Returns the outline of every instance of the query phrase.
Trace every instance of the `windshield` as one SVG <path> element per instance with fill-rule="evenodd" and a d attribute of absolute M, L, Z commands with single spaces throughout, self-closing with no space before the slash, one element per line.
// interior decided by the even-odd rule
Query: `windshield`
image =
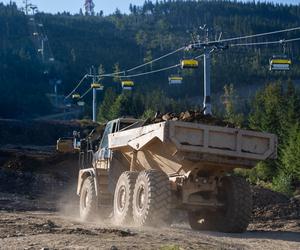
<path fill-rule="evenodd" d="M 112 127 L 113 123 L 108 123 L 103 134 L 101 145 L 101 148 L 107 148 L 108 146 L 108 136 L 112 131 Z"/>

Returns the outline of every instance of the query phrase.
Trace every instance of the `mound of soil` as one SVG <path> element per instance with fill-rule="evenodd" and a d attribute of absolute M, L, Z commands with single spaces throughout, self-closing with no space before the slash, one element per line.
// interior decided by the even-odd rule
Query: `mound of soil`
<path fill-rule="evenodd" d="M 56 152 L 54 147 L 31 146 L 23 147 L 18 146 L 14 148 L 12 145 L 5 148 L 0 149 L 0 192 L 5 192 L 15 194 L 26 195 L 33 198 L 46 194 L 49 196 L 57 197 L 65 190 L 71 186 L 75 185 L 78 173 L 78 154 L 60 154 Z"/>
<path fill-rule="evenodd" d="M 149 119 L 144 123 L 146 124 L 150 124 L 157 123 L 165 121 L 179 121 L 195 123 L 199 123 L 203 124 L 220 126 L 233 128 L 236 126 L 235 125 L 218 118 L 210 115 L 206 115 L 204 114 L 204 110 L 192 110 L 183 112 L 177 114 L 172 112 L 164 114 L 157 113 L 154 118 Z"/>
<path fill-rule="evenodd" d="M 285 219 L 289 220 L 300 219 L 300 202 L 298 199 L 290 198 L 282 194 L 260 187 L 254 186 L 256 187 L 252 187 L 254 204 L 253 208 L 253 212 L 254 216 L 253 217 L 254 221 L 265 221 L 279 219 Z"/>
<path fill-rule="evenodd" d="M 16 145 L 55 145 L 58 138 L 63 137 L 72 137 L 74 130 L 81 132 L 83 135 L 87 135 L 90 131 L 100 125 L 89 121 L 76 121 L 78 120 L 70 121 L 40 121 L 30 120 L 26 121 L 16 120 L 12 120 L 0 119 L 0 145 L 5 145 L 9 144 Z"/>

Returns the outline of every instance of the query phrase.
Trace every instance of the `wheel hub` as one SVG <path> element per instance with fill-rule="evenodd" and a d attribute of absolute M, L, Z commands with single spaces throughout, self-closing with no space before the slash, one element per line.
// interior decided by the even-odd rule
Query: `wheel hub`
<path fill-rule="evenodd" d="M 118 211 L 122 212 L 124 210 L 126 201 L 126 191 L 125 186 L 121 186 L 118 193 L 118 198 L 117 202 L 118 201 L 117 205 Z"/>
<path fill-rule="evenodd" d="M 138 191 L 137 200 L 137 207 L 140 213 L 142 211 L 145 205 L 145 190 L 144 186 L 140 186 L 142 187 L 139 187 Z"/>
<path fill-rule="evenodd" d="M 84 203 L 83 204 L 84 208 L 86 208 L 89 201 L 89 196 L 87 190 L 84 195 Z"/>

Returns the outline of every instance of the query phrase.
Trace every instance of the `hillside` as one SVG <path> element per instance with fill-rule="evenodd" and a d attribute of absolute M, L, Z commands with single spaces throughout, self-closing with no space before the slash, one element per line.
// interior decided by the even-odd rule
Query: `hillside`
<path fill-rule="evenodd" d="M 222 31 L 222 37 L 226 38 L 258 33 L 299 26 L 300 22 L 300 6 L 289 6 L 257 3 L 241 3 L 225 1 L 167 1 L 154 3 L 150 1 L 141 6 L 130 6 L 131 13 L 127 15 L 117 12 L 109 16 L 94 16 L 72 15 L 65 13 L 54 15 L 40 13 L 35 17 L 37 21 L 43 23 L 56 62 L 51 66 L 42 64 L 36 51 L 29 24 L 29 18 L 19 11 L 15 5 L 7 6 L 0 4 L 1 53 L 0 62 L 0 103 L 0 117 L 29 117 L 51 113 L 51 107 L 44 94 L 53 90 L 48 83 L 50 77 L 62 78 L 63 82 L 60 92 L 65 95 L 75 86 L 91 65 L 98 66 L 102 64 L 106 72 L 112 72 L 115 64 L 118 63 L 121 70 L 135 66 L 164 54 L 188 43 L 191 39 L 190 33 L 201 25 L 206 24 L 212 28 L 212 39 Z M 248 47 L 234 48 L 215 54 L 212 61 L 212 76 L 213 92 L 220 92 L 225 84 L 233 83 L 235 87 L 244 86 L 250 86 L 258 83 L 262 85 L 268 82 L 284 78 L 298 79 L 300 74 L 299 59 L 300 46 L 298 42 L 290 44 L 287 48 L 287 52 L 293 59 L 294 63 L 293 70 L 287 74 L 276 74 L 268 72 L 268 59 L 274 54 L 282 54 L 282 48 L 277 45 L 268 45 L 268 47 Z M 178 99 L 191 98 L 202 94 L 202 68 L 194 72 L 184 72 L 184 85 L 177 90 L 168 86 L 167 75 L 180 73 L 177 69 L 149 76 L 136 78 L 136 93 L 143 95 L 138 99 L 144 99 L 143 93 L 148 93 L 154 90 L 164 90 L 162 95 Z M 188 53 L 179 53 L 169 58 L 137 72 L 178 64 L 179 59 L 192 56 Z M 276 40 L 284 38 L 299 37 L 300 32 L 293 32 L 282 35 L 269 36 L 268 40 Z M 111 87 L 120 94 L 120 84 L 114 83 L 113 79 L 103 79 L 105 86 Z M 44 75 L 45 68 L 50 69 L 50 76 Z M 85 86 L 79 91 L 83 92 L 88 88 Z M 258 39 L 251 42 L 263 41 Z"/>

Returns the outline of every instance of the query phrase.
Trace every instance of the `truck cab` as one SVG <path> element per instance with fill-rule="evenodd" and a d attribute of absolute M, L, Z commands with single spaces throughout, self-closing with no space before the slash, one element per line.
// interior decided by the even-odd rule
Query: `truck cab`
<path fill-rule="evenodd" d="M 77 194 L 81 195 L 82 190 L 84 182 L 89 177 L 94 179 L 95 193 L 98 196 L 100 196 L 100 181 L 95 177 L 100 176 L 106 176 L 108 178 L 102 181 L 108 184 L 109 172 L 110 165 L 112 158 L 112 153 L 108 146 L 108 136 L 109 134 L 129 129 L 136 128 L 143 125 L 144 121 L 142 120 L 130 118 L 118 118 L 107 123 L 104 129 L 100 130 L 95 129 L 91 132 L 87 138 L 79 140 L 81 142 L 77 144 L 80 151 L 79 156 L 79 172 L 77 190 Z M 104 189 L 108 189 L 107 185 Z"/>
<path fill-rule="evenodd" d="M 111 158 L 111 151 L 108 147 L 108 136 L 109 134 L 118 132 L 123 131 L 128 129 L 132 129 L 138 127 L 142 125 L 143 121 L 141 120 L 130 118 L 121 118 L 110 121 L 106 124 L 105 129 L 103 133 L 102 138 L 99 145 L 99 148 L 95 148 L 98 150 L 94 153 L 93 160 L 93 166 L 97 168 L 107 169 L 108 167 L 108 162 Z"/>

